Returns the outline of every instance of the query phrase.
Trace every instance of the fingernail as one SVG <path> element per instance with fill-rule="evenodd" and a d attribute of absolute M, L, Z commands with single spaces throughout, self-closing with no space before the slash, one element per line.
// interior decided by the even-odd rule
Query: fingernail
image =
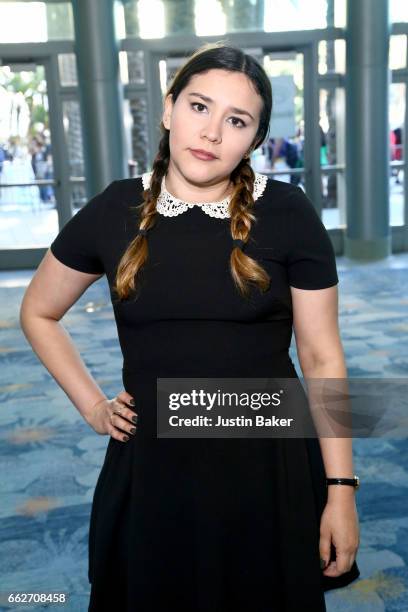
<path fill-rule="evenodd" d="M 129 436 L 125 435 L 123 437 L 123 441 L 127 442 L 129 440 Z"/>
<path fill-rule="evenodd" d="M 326 565 L 326 561 L 325 560 L 321 558 L 320 561 L 320 568 L 323 569 L 324 569 Z"/>
<path fill-rule="evenodd" d="M 132 417 L 132 421 L 135 423 L 137 423 L 137 417 L 138 419 L 137 415 L 133 416 Z"/>
<path fill-rule="evenodd" d="M 129 404 L 133 406 L 135 406 L 135 401 L 133 398 L 129 400 Z"/>
<path fill-rule="evenodd" d="M 136 432 L 136 428 L 134 427 L 130 429 L 130 433 L 133 434 Z"/>

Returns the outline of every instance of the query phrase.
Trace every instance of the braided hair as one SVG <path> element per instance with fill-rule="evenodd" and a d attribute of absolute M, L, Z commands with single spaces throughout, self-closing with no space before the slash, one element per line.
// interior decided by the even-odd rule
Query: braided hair
<path fill-rule="evenodd" d="M 262 291 L 267 291 L 271 278 L 258 262 L 244 253 L 242 249 L 249 237 L 252 224 L 257 221 L 253 211 L 254 203 L 253 193 L 255 174 L 249 162 L 249 155 L 246 155 L 234 169 L 230 178 L 233 185 L 233 190 L 229 206 L 231 235 L 233 240 L 233 246 L 230 258 L 230 272 L 236 287 L 243 297 L 249 297 L 251 284 L 255 285 Z M 256 60 L 237 48 L 217 42 L 202 45 L 176 73 L 168 90 L 166 96 L 171 94 L 174 102 L 194 74 L 207 71 L 214 68 L 241 72 L 249 77 L 264 102 L 259 123 L 252 150 L 262 144 L 269 132 L 269 124 L 272 107 L 272 94 L 270 82 L 264 70 Z M 135 207 L 139 212 L 139 229 L 122 256 L 117 269 L 114 289 L 121 300 L 128 298 L 130 293 L 136 290 L 135 281 L 148 256 L 148 231 L 154 227 L 157 214 L 156 203 L 161 191 L 162 178 L 166 175 L 170 160 L 169 132 L 161 120 L 160 127 L 162 135 L 154 162 L 149 187 L 143 191 L 143 203 Z"/>

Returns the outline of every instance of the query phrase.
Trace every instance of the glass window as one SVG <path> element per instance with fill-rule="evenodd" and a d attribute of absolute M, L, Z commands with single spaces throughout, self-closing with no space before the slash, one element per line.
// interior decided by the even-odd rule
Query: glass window
<path fill-rule="evenodd" d="M 318 43 L 319 65 L 319 74 L 336 73 L 345 74 L 346 70 L 346 41 L 343 39 L 339 39 L 335 40 L 323 40 Z"/>
<path fill-rule="evenodd" d="M 72 8 L 70 2 L 6 2 L 0 0 L 0 39 L 2 43 L 37 42 L 44 42 L 48 40 L 73 39 L 74 35 Z"/>
<path fill-rule="evenodd" d="M 180 35 L 193 34 L 200 36 L 222 35 L 231 32 L 266 31 L 266 32 L 326 28 L 328 23 L 342 27 L 345 20 L 345 0 L 336 0 L 332 15 L 327 13 L 334 3 L 326 0 L 315 0 L 308 2 L 301 0 L 271 0 L 267 2 L 263 0 L 128 0 L 124 7 L 126 36 L 131 37 L 139 36 L 143 38 L 159 38 L 169 35 Z"/>
<path fill-rule="evenodd" d="M 389 69 L 396 69 L 405 68 L 406 64 L 407 43 L 407 39 L 406 35 L 394 35 L 390 37 L 389 58 Z"/>
<path fill-rule="evenodd" d="M 341 88 L 334 88 L 326 89 L 320 88 L 319 95 L 320 121 L 319 125 L 321 138 L 320 143 L 320 156 L 322 183 L 322 220 L 327 229 L 346 227 L 346 195 L 345 172 L 345 90 Z"/>
<path fill-rule="evenodd" d="M 78 82 L 77 74 L 76 57 L 74 53 L 70 54 L 58 54 L 58 61 L 60 81 L 61 85 L 66 87 L 69 86 L 77 86 Z"/>
<path fill-rule="evenodd" d="M 408 2 L 401 2 L 401 0 L 389 0 L 389 4 L 390 18 L 391 23 L 400 22 L 408 22 Z"/>
<path fill-rule="evenodd" d="M 46 2 L 47 20 L 48 40 L 53 40 L 74 39 L 74 29 L 72 9 L 71 2 L 60 2 L 58 3 Z"/>
<path fill-rule="evenodd" d="M 131 84 L 145 84 L 144 51 L 140 50 L 133 52 L 125 52 L 123 51 L 119 52 L 119 57 L 121 80 L 124 85 Z"/>
<path fill-rule="evenodd" d="M 63 100 L 63 118 L 68 157 L 70 170 L 71 188 L 71 204 L 74 212 L 85 204 L 87 200 L 86 190 L 84 181 L 77 181 L 74 179 L 84 179 L 85 173 L 83 150 L 82 127 L 79 102 L 76 100 Z"/>
<path fill-rule="evenodd" d="M 47 89 L 44 66 L 40 64 L 15 63 L 0 67 L 0 249 L 10 249 L 44 247 L 49 244 L 58 227 L 54 182 L 52 146 L 49 122 L 49 111 Z"/>
<path fill-rule="evenodd" d="M 76 100 L 63 100 L 63 119 L 67 145 L 70 170 L 70 176 L 75 178 L 84 177 L 85 172 L 84 167 L 82 133 L 82 129 L 79 102 Z"/>
<path fill-rule="evenodd" d="M 347 24 L 347 0 L 334 0 L 334 27 L 346 28 Z M 333 24 L 330 19 L 330 10 L 333 5 L 332 2 L 328 2 L 327 7 L 328 14 L 327 23 L 329 25 Z"/>
<path fill-rule="evenodd" d="M 274 0 L 271 2 L 265 2 L 264 30 L 270 32 L 296 30 L 318 29 L 327 27 L 327 0 L 315 0 L 312 2 L 305 2 L 301 0 Z"/>
<path fill-rule="evenodd" d="M 149 170 L 148 165 L 148 145 L 147 118 L 147 102 L 145 94 L 136 95 L 132 95 L 131 99 L 125 100 L 125 109 L 124 116 L 126 140 L 128 153 L 128 171 L 130 177 L 139 175 Z"/>
<path fill-rule="evenodd" d="M 390 195 L 390 222 L 391 226 L 399 226 L 404 225 L 404 190 L 405 186 L 404 175 L 404 120 L 406 109 L 405 107 L 406 83 L 392 83 L 390 87 L 389 119 L 390 131 L 390 185 L 389 189 Z"/>

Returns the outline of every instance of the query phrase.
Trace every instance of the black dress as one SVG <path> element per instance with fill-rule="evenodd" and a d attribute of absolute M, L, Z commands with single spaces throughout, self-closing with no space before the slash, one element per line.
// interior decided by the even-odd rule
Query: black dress
<path fill-rule="evenodd" d="M 290 286 L 306 289 L 319 289 L 338 284 L 335 258 L 330 239 L 310 200 L 300 188 L 264 176 L 266 186 L 255 204 L 256 221 L 252 225 L 248 255 L 258 259 L 271 276 L 271 287 L 264 295 L 254 288 L 249 302 L 242 299 L 234 285 L 228 268 L 232 242 L 228 219 L 214 218 L 195 206 L 176 216 L 157 215 L 156 224 L 148 233 L 149 259 L 142 275 L 138 298 L 118 303 L 112 291 L 116 265 L 139 225 L 135 206 L 142 202 L 142 177 L 115 181 L 90 201 L 64 226 L 50 247 L 53 254 L 67 266 L 88 273 L 107 273 L 123 359 L 123 388 L 135 398 L 138 417 L 137 433 L 126 443 L 110 438 L 94 494 L 89 533 L 89 579 L 91 583 L 90 611 L 150 612 L 155 609 L 170 612 L 290 612 L 326 610 L 323 591 L 347 585 L 361 574 L 356 563 L 338 578 L 324 577 L 320 568 L 319 541 L 320 517 L 326 502 L 325 474 L 318 438 L 186 438 L 158 438 L 156 434 L 156 377 L 298 377 L 288 352 L 292 335 L 292 308 Z"/>

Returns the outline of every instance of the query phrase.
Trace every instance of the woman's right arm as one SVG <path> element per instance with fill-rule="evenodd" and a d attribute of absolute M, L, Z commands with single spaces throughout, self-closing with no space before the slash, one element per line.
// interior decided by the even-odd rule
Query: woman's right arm
<path fill-rule="evenodd" d="M 25 336 L 40 360 L 69 398 L 86 421 L 100 433 L 108 433 L 117 439 L 123 440 L 123 431 L 129 432 L 132 427 L 131 420 L 135 413 L 125 405 L 132 397 L 124 390 L 113 400 L 108 400 L 99 386 L 90 374 L 70 336 L 60 321 L 63 316 L 91 284 L 100 278 L 104 274 L 92 274 L 79 271 L 63 264 L 48 250 L 24 294 L 20 309 L 20 324 Z M 101 418 L 95 418 L 96 414 L 94 408 L 95 404 L 101 402 L 100 406 L 105 406 L 104 398 L 109 402 L 116 401 L 115 410 L 120 406 L 121 416 L 115 415 L 115 428 L 108 419 L 108 410 L 100 411 Z"/>

